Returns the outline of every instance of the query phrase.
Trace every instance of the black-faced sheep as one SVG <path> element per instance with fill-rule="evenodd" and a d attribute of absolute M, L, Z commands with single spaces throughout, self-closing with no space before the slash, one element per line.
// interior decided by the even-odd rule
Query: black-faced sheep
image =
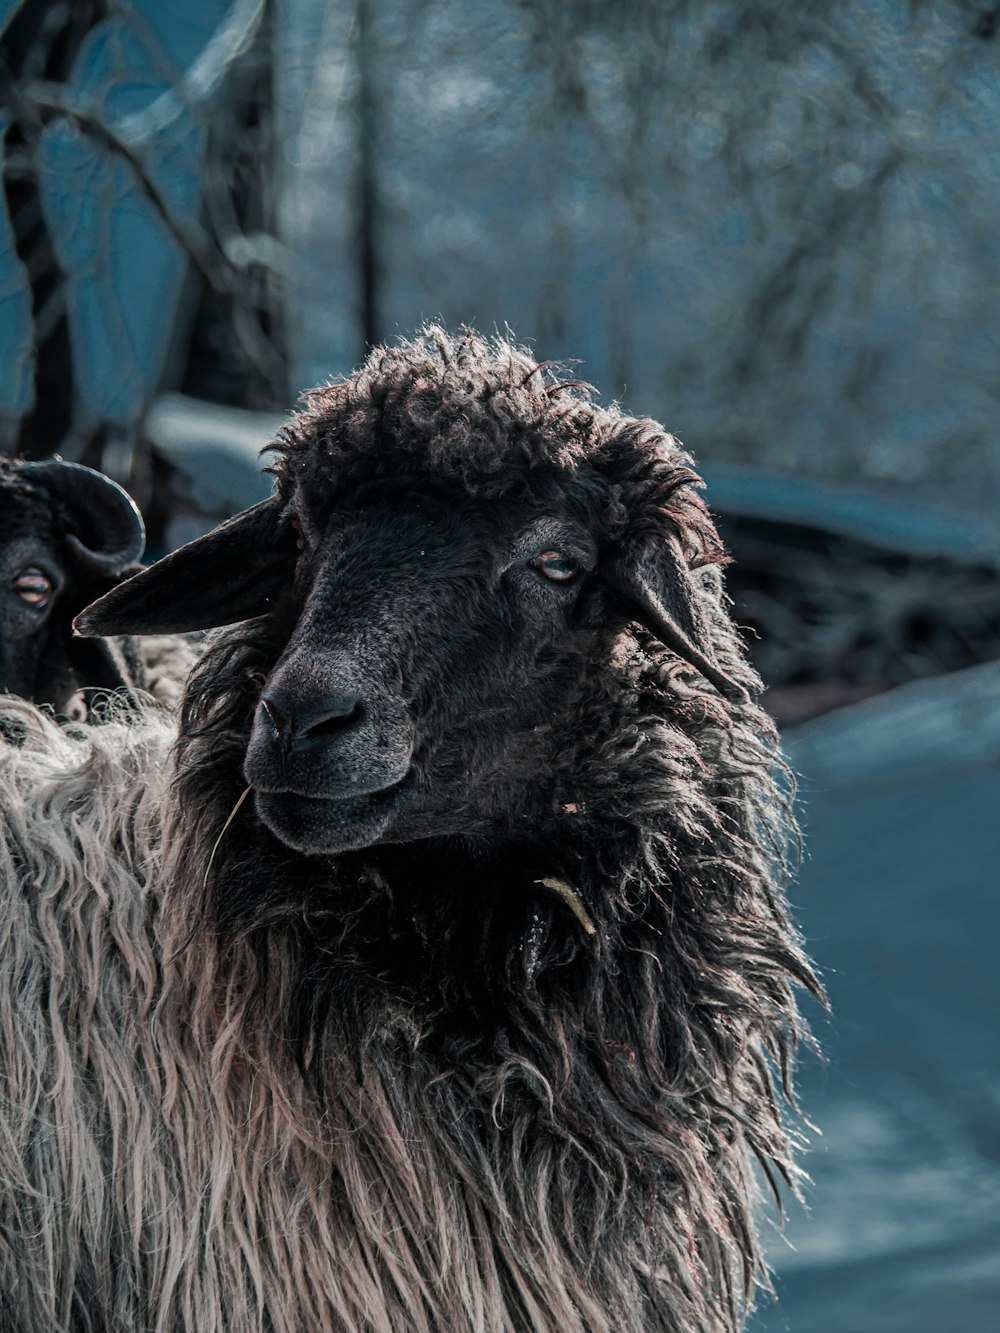
<path fill-rule="evenodd" d="M 194 653 L 184 642 L 161 640 L 140 650 L 130 638 L 82 639 L 72 636 L 72 619 L 89 603 L 138 570 L 145 541 L 144 525 L 135 503 L 121 487 L 94 469 L 60 460 L 19 463 L 0 457 L 0 689 L 50 706 L 55 712 L 95 717 L 95 704 L 116 691 L 148 690 L 165 703 L 179 703 L 181 681 L 194 660 Z"/>
<path fill-rule="evenodd" d="M 70 1329 L 614 1333 L 720 1333 L 737 1328 L 760 1263 L 753 1218 L 754 1163 L 788 1178 L 796 1169 L 779 1102 L 800 1027 L 792 988 L 816 985 L 783 905 L 789 809 L 774 776 L 777 748 L 724 604 L 718 545 L 687 457 L 658 425 L 597 407 L 509 343 L 433 330 L 372 356 L 352 379 L 317 390 L 277 444 L 276 495 L 113 591 L 79 620 L 86 633 L 163 632 L 243 621 L 218 635 L 190 682 L 172 769 L 161 717 L 65 735 L 33 713 L 27 741 L 5 757 L 0 808 L 7 809 L 0 959 L 0 1327 L 25 1333 Z"/>

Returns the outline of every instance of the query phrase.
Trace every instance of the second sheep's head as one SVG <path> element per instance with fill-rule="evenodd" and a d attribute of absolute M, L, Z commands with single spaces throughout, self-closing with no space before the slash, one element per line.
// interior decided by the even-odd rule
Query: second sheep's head
<path fill-rule="evenodd" d="M 430 329 L 412 341 L 375 352 L 353 378 L 314 391 L 275 447 L 276 494 L 109 593 L 77 620 L 83 634 L 158 633 L 246 623 L 222 642 L 251 644 L 253 668 L 233 689 L 232 727 L 242 735 L 243 769 L 261 822 L 286 846 L 311 856 L 436 837 L 515 840 L 525 822 L 538 834 L 541 812 L 573 797 L 580 766 L 566 739 L 577 737 L 622 648 L 623 629 L 635 620 L 672 654 L 691 691 L 737 707 L 753 683 L 721 606 L 717 568 L 723 557 L 687 457 L 662 427 L 597 406 L 505 341 Z"/>
<path fill-rule="evenodd" d="M 108 478 L 89 468 L 57 459 L 43 462 L 14 462 L 0 458 L 0 691 L 23 696 L 63 714 L 81 690 L 92 696 L 130 686 L 132 677 L 115 646 L 102 640 L 82 641 L 71 634 L 72 618 L 91 601 L 137 570 L 145 539 L 143 523 L 136 506 L 124 490 Z"/>

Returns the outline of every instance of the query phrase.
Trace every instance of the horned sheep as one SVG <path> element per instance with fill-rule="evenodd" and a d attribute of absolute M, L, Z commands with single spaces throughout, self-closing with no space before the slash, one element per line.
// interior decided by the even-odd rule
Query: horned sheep
<path fill-rule="evenodd" d="M 97 720 L 110 693 L 145 691 L 170 707 L 179 704 L 182 682 L 194 660 L 195 648 L 183 639 L 163 637 L 140 645 L 128 637 L 83 640 L 72 635 L 72 619 L 89 603 L 142 568 L 138 562 L 145 546 L 145 528 L 137 506 L 121 486 L 92 468 L 59 459 L 24 463 L 0 456 L 0 690 L 25 697 L 62 715 Z"/>
<path fill-rule="evenodd" d="M 371 356 L 353 377 L 315 390 L 275 444 L 275 495 L 113 590 L 79 618 L 85 634 L 166 633 L 224 625 L 191 676 L 176 742 L 163 714 L 148 712 L 94 729 L 61 730 L 26 703 L 11 700 L 25 739 L 3 749 L 0 924 L 0 1330 L 108 1330 L 628 1333 L 728 1333 L 740 1325 L 762 1266 L 755 1228 L 756 1171 L 794 1181 L 796 1136 L 780 1107 L 801 1025 L 794 990 L 818 987 L 784 904 L 791 821 L 776 741 L 726 607 L 720 548 L 688 457 L 659 425 L 606 408 L 507 341 L 431 329 Z"/>

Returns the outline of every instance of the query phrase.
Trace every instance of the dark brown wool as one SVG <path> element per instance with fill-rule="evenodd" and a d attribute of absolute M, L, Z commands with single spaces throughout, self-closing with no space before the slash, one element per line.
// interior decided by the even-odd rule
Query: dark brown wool
<path fill-rule="evenodd" d="M 782 1120 L 795 1044 L 802 1033 L 792 988 L 818 988 L 786 912 L 787 859 L 794 833 L 773 726 L 751 697 L 758 690 L 726 609 L 721 552 L 688 458 L 660 427 L 595 405 L 520 349 L 431 327 L 414 340 L 376 351 L 352 379 L 310 394 L 277 446 L 274 556 L 243 559 L 266 601 L 217 639 L 194 671 L 173 759 L 158 717 L 61 734 L 26 704 L 18 707 L 23 740 L 2 749 L 0 852 L 0 1331 L 731 1333 L 763 1272 L 753 1218 L 755 1162 L 768 1179 L 795 1182 L 795 1136 Z M 299 853 L 268 829 L 257 794 L 219 835 L 248 782 L 244 769 L 262 691 L 298 643 L 332 550 L 347 589 L 314 650 L 333 652 L 351 616 L 349 546 L 368 508 L 429 496 L 413 523 L 440 536 L 435 600 L 401 626 L 392 564 L 370 605 L 393 596 L 392 656 L 417 739 L 412 764 L 421 801 L 450 781 L 440 825 L 332 853 Z M 495 547 L 467 542 L 463 566 L 448 556 L 463 533 L 519 531 L 555 510 L 593 538 L 593 565 L 573 593 L 494 574 Z M 692 594 L 687 658 L 632 622 L 619 586 L 631 552 L 652 544 Z M 464 714 L 490 692 L 474 652 L 444 657 L 430 685 L 418 673 L 427 645 L 489 633 L 505 705 Z M 541 628 L 562 616 L 565 652 L 537 647 Z M 423 597 L 423 550 L 412 551 L 414 598 Z"/>

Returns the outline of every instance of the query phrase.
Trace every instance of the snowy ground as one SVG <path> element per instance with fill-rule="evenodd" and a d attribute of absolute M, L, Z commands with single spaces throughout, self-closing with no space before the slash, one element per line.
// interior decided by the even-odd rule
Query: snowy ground
<path fill-rule="evenodd" d="M 815 1019 L 827 1066 L 806 1057 L 800 1090 L 806 1113 L 822 1129 L 810 1155 L 809 1214 L 793 1205 L 783 1238 L 775 1233 L 768 1248 L 781 1299 L 751 1320 L 751 1333 L 980 1333 L 1000 1328 L 1000 778 L 1000 667 L 990 666 L 905 688 L 801 728 L 787 739 L 803 783 L 809 855 L 796 896 L 800 919 L 828 984 L 834 1016 Z"/>

